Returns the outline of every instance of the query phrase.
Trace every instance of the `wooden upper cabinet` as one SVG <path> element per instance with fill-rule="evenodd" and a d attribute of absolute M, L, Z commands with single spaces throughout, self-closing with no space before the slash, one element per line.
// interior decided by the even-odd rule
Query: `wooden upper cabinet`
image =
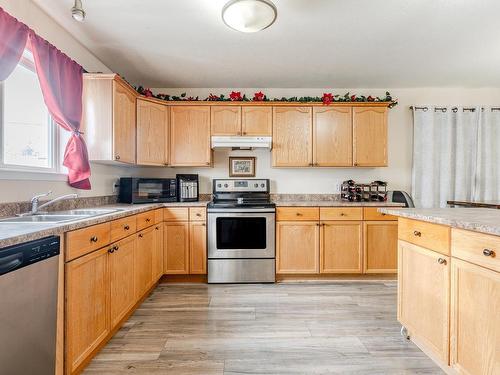
<path fill-rule="evenodd" d="M 314 274 L 319 272 L 319 223 L 308 221 L 282 221 L 276 223 L 276 273 L 281 274 Z"/>
<path fill-rule="evenodd" d="M 367 167 L 387 166 L 388 162 L 387 147 L 387 107 L 353 107 L 353 152 L 354 166 Z"/>
<path fill-rule="evenodd" d="M 210 106 L 171 106 L 170 111 L 170 162 L 172 166 L 211 166 L 210 132 Z"/>
<path fill-rule="evenodd" d="M 236 136 L 241 135 L 241 106 L 211 106 L 211 135 L 220 136 Z"/>
<path fill-rule="evenodd" d="M 89 153 L 89 159 L 93 161 L 114 161 L 132 164 L 136 163 L 136 102 L 137 94 L 134 89 L 130 86 L 117 75 L 113 74 L 84 74 L 83 97 L 83 112 L 81 130 L 84 134 Z"/>
<path fill-rule="evenodd" d="M 139 98 L 137 101 L 137 164 L 146 165 L 168 165 L 168 115 L 169 111 L 167 106 Z"/>
<path fill-rule="evenodd" d="M 273 167 L 303 167 L 312 166 L 312 107 L 273 107 Z"/>
<path fill-rule="evenodd" d="M 362 273 L 362 224 L 360 221 L 348 222 L 337 221 L 339 222 L 325 222 L 321 224 L 320 259 L 320 273 Z"/>
<path fill-rule="evenodd" d="M 452 263 L 451 288 L 451 342 L 450 365 L 460 374 L 500 374 L 500 322 L 498 318 L 500 314 L 500 272 L 495 271 L 453 258 Z"/>
<path fill-rule="evenodd" d="M 272 136 L 272 122 L 273 120 L 272 107 L 244 106 L 242 109 L 241 117 L 242 119 L 242 135 L 247 136 Z"/>
<path fill-rule="evenodd" d="M 313 162 L 314 166 L 335 167 L 352 166 L 352 107 L 332 107 L 314 107 L 313 112 Z"/>
<path fill-rule="evenodd" d="M 450 261 L 449 257 L 407 242 L 399 241 L 398 258 L 398 319 L 408 330 L 410 336 L 415 336 L 422 345 L 443 363 L 447 364 L 449 356 L 449 315 L 450 281 Z"/>

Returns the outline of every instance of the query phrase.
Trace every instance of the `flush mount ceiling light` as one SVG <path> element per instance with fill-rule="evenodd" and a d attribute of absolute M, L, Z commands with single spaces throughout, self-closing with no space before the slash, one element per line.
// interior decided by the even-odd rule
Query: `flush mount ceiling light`
<path fill-rule="evenodd" d="M 85 18 L 85 11 L 83 10 L 82 1 L 80 0 L 75 0 L 74 5 L 71 9 L 72 18 L 79 22 L 83 22 Z"/>
<path fill-rule="evenodd" d="M 277 16 L 277 10 L 274 4 L 268 0 L 231 0 L 226 4 L 222 10 L 222 19 L 227 26 L 235 30 L 248 33 L 257 32 L 266 28 L 273 24 Z"/>

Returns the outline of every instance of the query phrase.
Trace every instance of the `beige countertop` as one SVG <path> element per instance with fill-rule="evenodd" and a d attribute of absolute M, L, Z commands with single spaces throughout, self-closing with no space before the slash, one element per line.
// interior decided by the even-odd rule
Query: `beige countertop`
<path fill-rule="evenodd" d="M 388 214 L 411 219 L 446 225 L 451 227 L 464 229 L 500 236 L 500 210 L 484 208 L 446 208 L 424 209 L 415 209 L 403 208 L 399 209 L 391 208 L 380 208 L 379 211 Z"/>
<path fill-rule="evenodd" d="M 59 223 L 12 223 L 0 222 L 0 248 L 45 237 L 52 235 L 60 235 L 66 232 L 132 215 L 158 208 L 167 207 L 195 207 L 206 206 L 209 201 L 201 201 L 197 202 L 184 202 L 145 204 L 132 205 L 130 204 L 116 204 L 99 206 L 94 208 L 118 209 L 118 211 L 103 215 L 78 219 Z"/>
<path fill-rule="evenodd" d="M 401 203 L 383 202 L 353 202 L 338 200 L 289 200 L 291 201 L 283 200 L 274 201 L 277 207 L 295 207 L 299 206 L 310 207 L 371 207 L 402 207 L 405 205 Z"/>

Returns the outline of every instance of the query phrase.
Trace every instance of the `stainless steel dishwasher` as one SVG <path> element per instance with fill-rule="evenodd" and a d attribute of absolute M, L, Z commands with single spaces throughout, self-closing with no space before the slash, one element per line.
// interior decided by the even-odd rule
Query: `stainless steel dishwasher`
<path fill-rule="evenodd" d="M 46 238 L 0 249 L 0 374 L 19 375 L 53 375 L 55 371 L 58 272 L 58 263 L 60 248 L 60 241 L 58 236 L 51 236 Z"/>

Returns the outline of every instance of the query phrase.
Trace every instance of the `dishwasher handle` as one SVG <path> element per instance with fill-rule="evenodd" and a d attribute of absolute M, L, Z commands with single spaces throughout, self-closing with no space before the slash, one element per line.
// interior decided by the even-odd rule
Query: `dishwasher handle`
<path fill-rule="evenodd" d="M 23 252 L 20 252 L 12 254 L 2 257 L 0 257 L 0 275 L 2 275 L 11 271 L 22 265 L 23 261 Z"/>

